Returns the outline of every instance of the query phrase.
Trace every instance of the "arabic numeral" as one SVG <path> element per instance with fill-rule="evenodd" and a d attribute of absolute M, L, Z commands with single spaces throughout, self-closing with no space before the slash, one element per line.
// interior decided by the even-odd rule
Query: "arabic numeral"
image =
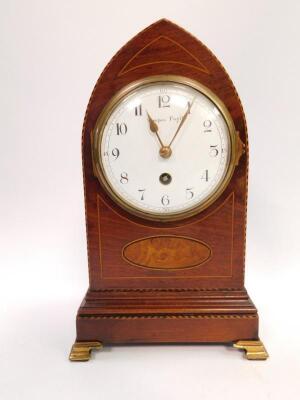
<path fill-rule="evenodd" d="M 142 114 L 142 106 L 140 103 L 139 105 L 135 107 L 135 116 L 141 116 Z"/>
<path fill-rule="evenodd" d="M 191 200 L 194 196 L 193 188 L 187 188 L 186 191 L 186 196 L 187 200 Z"/>
<path fill-rule="evenodd" d="M 129 179 L 128 178 L 128 173 L 126 172 L 122 172 L 120 176 L 121 176 L 120 178 L 120 182 L 123 184 L 127 184 Z"/>
<path fill-rule="evenodd" d="M 170 100 L 170 96 L 168 95 L 162 95 L 158 97 L 158 102 L 159 108 L 170 107 L 170 103 L 169 105 Z"/>
<path fill-rule="evenodd" d="M 140 200 L 144 201 L 142 200 L 144 200 L 144 196 L 145 192 L 146 189 L 138 189 L 138 192 L 140 192 L 141 196 Z"/>
<path fill-rule="evenodd" d="M 170 204 L 170 200 L 168 195 L 164 195 L 163 197 L 162 195 L 161 201 L 162 205 L 166 206 Z"/>
<path fill-rule="evenodd" d="M 212 125 L 212 122 L 209 120 L 205 120 L 203 123 L 204 129 L 205 127 L 204 132 L 208 133 L 206 132 L 211 132 L 212 130 L 210 129 Z"/>
<path fill-rule="evenodd" d="M 207 183 L 209 179 L 208 171 L 207 168 L 203 174 L 202 173 L 201 180 L 205 180 Z"/>
<path fill-rule="evenodd" d="M 114 158 L 114 160 L 117 160 L 118 156 L 119 158 L 120 152 L 118 148 L 114 148 L 112 151 L 112 155 Z"/>
<path fill-rule="evenodd" d="M 117 135 L 125 135 L 127 132 L 127 125 L 124 123 L 117 123 L 116 125 L 117 131 Z"/>
<path fill-rule="evenodd" d="M 219 145 L 210 145 L 210 150 L 209 155 L 212 157 L 217 157 L 219 153 L 219 151 L 217 147 Z"/>
<path fill-rule="evenodd" d="M 120 152 L 118 148 L 114 148 L 111 152 L 111 153 L 114 158 L 114 160 L 117 160 L 118 156 L 119 158 Z M 109 157 L 110 153 L 109 151 L 106 151 L 103 153 L 104 157 Z"/>

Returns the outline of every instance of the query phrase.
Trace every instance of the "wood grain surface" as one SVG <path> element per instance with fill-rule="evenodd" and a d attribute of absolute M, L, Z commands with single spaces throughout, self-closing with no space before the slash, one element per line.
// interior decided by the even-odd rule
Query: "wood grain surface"
<path fill-rule="evenodd" d="M 123 256 L 128 262 L 141 267 L 160 269 L 170 269 L 191 268 L 202 264 L 210 258 L 211 254 L 211 249 L 204 243 L 191 238 L 176 236 L 157 236 L 142 238 L 128 244 L 127 244 L 123 250 Z"/>

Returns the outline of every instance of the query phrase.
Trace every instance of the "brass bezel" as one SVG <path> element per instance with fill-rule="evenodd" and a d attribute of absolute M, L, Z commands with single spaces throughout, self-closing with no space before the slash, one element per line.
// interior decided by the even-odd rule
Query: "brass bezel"
<path fill-rule="evenodd" d="M 210 89 L 196 81 L 182 76 L 172 75 L 158 75 L 141 79 L 133 82 L 120 89 L 108 102 L 98 117 L 94 128 L 92 132 L 92 151 L 93 167 L 94 173 L 109 195 L 119 206 L 132 214 L 145 219 L 164 222 L 182 220 L 195 215 L 210 206 L 223 192 L 227 186 L 233 174 L 236 165 L 236 132 L 233 120 L 228 110 L 224 104 Z M 209 197 L 199 204 L 184 211 L 165 214 L 146 212 L 134 207 L 116 193 L 110 185 L 104 170 L 100 154 L 101 142 L 105 126 L 111 113 L 124 97 L 137 88 L 159 82 L 171 82 L 183 84 L 191 87 L 197 90 L 211 100 L 219 110 L 224 118 L 229 130 L 230 144 L 230 158 L 224 178 Z"/>

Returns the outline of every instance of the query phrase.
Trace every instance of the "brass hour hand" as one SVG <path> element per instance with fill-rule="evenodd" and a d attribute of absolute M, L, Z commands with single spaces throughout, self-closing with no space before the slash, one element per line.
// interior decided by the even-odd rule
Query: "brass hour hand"
<path fill-rule="evenodd" d="M 147 110 L 147 114 L 149 123 L 150 131 L 156 134 L 156 136 L 159 142 L 161 147 L 159 153 L 161 157 L 165 158 L 169 158 L 171 154 L 171 150 L 169 146 L 165 146 L 162 141 L 159 135 L 158 130 L 158 126 L 157 124 L 150 115 Z"/>
<path fill-rule="evenodd" d="M 147 110 L 147 114 L 150 128 L 151 132 L 155 133 L 159 142 L 162 147 L 164 146 L 162 141 L 159 135 L 158 131 L 158 127 L 157 123 L 153 120 Z"/>
<path fill-rule="evenodd" d="M 150 130 L 154 133 L 158 132 L 158 127 L 157 123 L 153 120 L 148 112 L 147 110 L 147 113 L 148 119 L 150 126 Z"/>

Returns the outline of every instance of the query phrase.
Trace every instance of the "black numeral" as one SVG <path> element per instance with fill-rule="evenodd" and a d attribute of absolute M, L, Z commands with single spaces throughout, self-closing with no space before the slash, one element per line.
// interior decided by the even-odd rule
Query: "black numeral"
<path fill-rule="evenodd" d="M 211 157 L 217 157 L 218 153 L 219 155 L 219 150 L 217 149 L 217 145 L 210 145 L 210 153 L 209 153 Z"/>
<path fill-rule="evenodd" d="M 166 206 L 170 204 L 170 200 L 168 195 L 164 195 L 163 197 L 162 195 L 161 202 L 164 206 Z"/>
<path fill-rule="evenodd" d="M 114 160 L 117 160 L 118 156 L 119 158 L 120 152 L 118 148 L 114 148 L 111 153 L 114 158 Z M 107 151 L 106 151 L 102 154 L 106 157 L 110 156 L 109 155 L 109 152 Z"/>
<path fill-rule="evenodd" d="M 127 125 L 124 123 L 118 123 L 116 124 L 117 130 L 117 135 L 125 135 L 127 132 Z"/>
<path fill-rule="evenodd" d="M 203 174 L 202 173 L 201 179 L 206 181 L 207 183 L 209 178 L 208 172 L 207 168 Z"/>
<path fill-rule="evenodd" d="M 210 129 L 212 125 L 212 122 L 209 120 L 205 120 L 203 123 L 204 129 L 205 127 L 204 132 L 211 132 L 212 130 Z"/>
<path fill-rule="evenodd" d="M 194 196 L 193 188 L 187 188 L 186 191 L 186 198 L 189 200 L 193 198 Z"/>
<path fill-rule="evenodd" d="M 158 102 L 159 108 L 170 107 L 170 103 L 169 105 L 170 100 L 170 96 L 166 95 L 162 95 L 158 97 Z"/>
<path fill-rule="evenodd" d="M 139 199 L 144 200 L 144 196 L 145 192 L 146 189 L 139 189 L 138 192 L 140 192 L 141 196 L 141 198 Z"/>
<path fill-rule="evenodd" d="M 120 176 L 121 176 L 120 178 L 120 182 L 123 184 L 127 184 L 129 179 L 128 180 L 128 176 L 127 172 L 122 172 Z"/>
<path fill-rule="evenodd" d="M 114 158 L 114 160 L 117 160 L 118 156 L 119 158 L 120 152 L 118 148 L 114 148 L 112 151 L 112 155 Z"/>
<path fill-rule="evenodd" d="M 135 116 L 142 116 L 142 106 L 141 104 L 137 106 L 135 108 Z"/>

